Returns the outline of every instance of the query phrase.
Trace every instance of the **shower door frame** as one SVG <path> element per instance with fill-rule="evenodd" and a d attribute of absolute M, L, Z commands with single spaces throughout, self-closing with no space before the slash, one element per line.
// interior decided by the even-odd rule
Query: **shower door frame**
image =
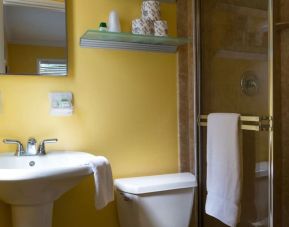
<path fill-rule="evenodd" d="M 194 50 L 195 77 L 194 81 L 195 97 L 194 101 L 195 103 L 195 139 L 196 143 L 195 144 L 196 170 L 195 172 L 197 176 L 198 182 L 198 197 L 197 204 L 198 218 L 197 222 L 199 227 L 203 227 L 203 214 L 202 197 L 204 190 L 202 186 L 203 182 L 202 165 L 203 156 L 202 158 L 201 128 L 198 124 L 198 118 L 201 114 L 201 76 L 202 72 L 201 45 L 201 28 L 202 24 L 201 19 L 201 0 L 192 0 L 194 8 L 193 11 L 193 15 L 194 21 L 193 25 L 194 43 L 195 47 Z M 274 165 L 274 127 L 273 123 L 274 115 L 274 107 L 273 103 L 274 95 L 274 76 L 274 63 L 273 59 L 274 53 L 274 17 L 274 0 L 268 0 L 268 93 L 269 101 L 268 106 L 269 111 L 268 113 L 271 118 L 268 140 L 268 163 L 269 167 L 268 172 L 268 221 L 269 227 L 274 227 Z"/>

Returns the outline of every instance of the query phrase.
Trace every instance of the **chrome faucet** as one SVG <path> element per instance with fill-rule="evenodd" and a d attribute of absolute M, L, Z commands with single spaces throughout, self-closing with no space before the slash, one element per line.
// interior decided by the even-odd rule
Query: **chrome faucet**
<path fill-rule="evenodd" d="M 37 142 L 36 139 L 31 137 L 32 138 L 29 138 L 27 143 L 25 155 L 29 156 L 30 155 L 37 155 L 37 151 L 36 146 Z"/>
<path fill-rule="evenodd" d="M 17 144 L 17 148 L 15 154 L 15 156 L 28 156 L 41 155 L 45 155 L 46 153 L 45 148 L 45 144 L 50 143 L 55 143 L 59 140 L 57 139 L 49 139 L 43 140 L 39 145 L 37 150 L 36 148 L 37 142 L 35 138 L 29 138 L 27 143 L 26 150 L 27 151 L 25 151 L 21 142 L 17 140 L 9 139 L 5 139 L 4 138 L 3 143 L 8 144 Z"/>

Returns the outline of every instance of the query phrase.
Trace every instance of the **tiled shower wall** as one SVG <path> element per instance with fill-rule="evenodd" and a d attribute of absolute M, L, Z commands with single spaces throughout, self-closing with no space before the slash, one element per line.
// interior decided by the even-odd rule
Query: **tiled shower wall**
<path fill-rule="evenodd" d="M 178 36 L 185 37 L 191 37 L 191 42 L 187 45 L 181 47 L 178 53 L 178 91 L 179 137 L 179 165 L 180 171 L 184 172 L 185 171 L 194 172 L 194 128 L 195 124 L 194 119 L 194 97 L 195 61 L 194 54 L 195 52 L 193 28 L 194 24 L 193 11 L 194 8 L 192 0 L 178 0 L 177 3 L 177 28 Z"/>
<path fill-rule="evenodd" d="M 190 172 L 195 173 L 195 165 L 194 148 L 195 144 L 194 137 L 195 133 L 194 129 L 195 125 L 194 116 L 194 101 L 195 69 L 195 63 L 194 26 L 194 0 L 177 0 L 177 30 L 178 36 L 185 37 L 191 37 L 191 42 L 187 45 L 181 47 L 178 53 L 178 96 L 179 140 L 179 170 L 182 172 Z M 195 193 L 194 205 L 193 210 L 190 227 L 194 227 L 197 226 L 197 193 Z"/>

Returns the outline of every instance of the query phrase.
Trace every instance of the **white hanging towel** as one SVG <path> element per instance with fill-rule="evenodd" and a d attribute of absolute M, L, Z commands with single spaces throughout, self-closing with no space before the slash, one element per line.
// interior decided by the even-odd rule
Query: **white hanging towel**
<path fill-rule="evenodd" d="M 107 204 L 114 200 L 113 180 L 112 175 L 111 167 L 108 160 L 105 157 L 101 156 L 96 156 L 90 161 L 91 167 L 94 173 L 95 189 L 95 205 L 96 209 L 100 209 L 104 208 Z"/>
<path fill-rule="evenodd" d="M 205 210 L 207 214 L 216 218 L 229 226 L 234 227 L 239 223 L 242 179 L 242 158 L 240 146 L 240 136 L 239 121 L 240 115 L 232 113 L 214 113 L 208 115 L 207 140 L 207 196 Z"/>

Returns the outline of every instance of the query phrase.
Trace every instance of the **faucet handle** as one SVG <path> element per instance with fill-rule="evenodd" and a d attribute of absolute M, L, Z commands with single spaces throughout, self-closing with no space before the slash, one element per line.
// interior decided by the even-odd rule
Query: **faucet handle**
<path fill-rule="evenodd" d="M 20 141 L 11 139 L 3 139 L 3 143 L 8 144 L 17 144 L 17 149 L 15 154 L 16 156 L 20 156 L 24 153 L 24 149 L 22 143 Z"/>
<path fill-rule="evenodd" d="M 53 139 L 46 139 L 41 142 L 38 148 L 38 154 L 40 155 L 44 155 L 46 154 L 45 145 L 46 144 L 51 143 L 55 143 L 59 140 L 55 138 Z"/>

